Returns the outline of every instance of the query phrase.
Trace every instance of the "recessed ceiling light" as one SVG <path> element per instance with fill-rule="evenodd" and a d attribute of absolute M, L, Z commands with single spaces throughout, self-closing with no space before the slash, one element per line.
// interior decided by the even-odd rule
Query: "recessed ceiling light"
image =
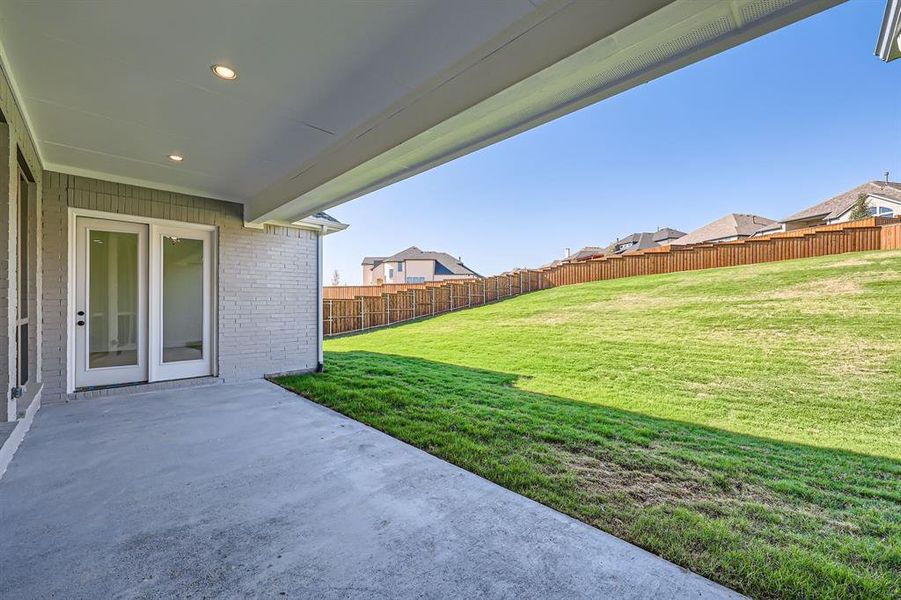
<path fill-rule="evenodd" d="M 211 65 L 211 69 L 214 74 L 221 79 L 226 80 L 233 80 L 237 79 L 237 72 L 232 68 L 225 65 L 219 64 Z"/>
<path fill-rule="evenodd" d="M 168 157 L 171 161 L 177 162 L 181 162 L 185 159 L 184 158 L 183 156 L 179 154 L 173 153 L 174 154 L 169 154 Z"/>

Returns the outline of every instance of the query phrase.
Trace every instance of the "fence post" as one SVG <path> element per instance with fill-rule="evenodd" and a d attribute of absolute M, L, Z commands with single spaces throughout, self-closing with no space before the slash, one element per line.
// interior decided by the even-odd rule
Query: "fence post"
<path fill-rule="evenodd" d="M 333 300 L 329 299 L 329 336 L 333 335 Z"/>
<path fill-rule="evenodd" d="M 410 290 L 411 294 L 412 312 L 412 318 L 415 319 L 416 317 L 416 290 L 414 289 Z"/>
<path fill-rule="evenodd" d="M 390 295 L 386 293 L 385 298 L 386 312 L 386 316 L 387 324 L 391 324 L 390 303 Z"/>
<path fill-rule="evenodd" d="M 468 306 L 471 307 L 472 305 L 472 283 L 468 281 L 467 285 L 468 301 Z"/>
<path fill-rule="evenodd" d="M 365 310 L 364 297 L 360 296 L 360 314 L 361 330 L 365 330 Z"/>
<path fill-rule="evenodd" d="M 430 291 L 430 314 L 433 315 L 435 314 L 435 288 L 431 286 Z"/>

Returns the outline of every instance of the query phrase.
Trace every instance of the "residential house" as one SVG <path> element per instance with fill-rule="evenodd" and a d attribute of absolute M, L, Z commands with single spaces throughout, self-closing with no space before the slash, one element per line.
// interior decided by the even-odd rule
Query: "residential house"
<path fill-rule="evenodd" d="M 687 234 L 673 241 L 673 245 L 684 245 L 706 243 L 716 243 L 740 240 L 750 237 L 760 230 L 772 225 L 775 221 L 771 219 L 757 215 L 749 214 L 730 213 Z"/>
<path fill-rule="evenodd" d="M 843 193 L 793 214 L 760 231 L 757 235 L 762 235 L 848 221 L 855 203 L 862 193 L 866 198 L 870 216 L 901 216 L 901 182 L 877 181 L 867 182 Z"/>
<path fill-rule="evenodd" d="M 616 240 L 612 245 L 614 254 L 622 254 L 669 244 L 685 235 L 685 233 L 669 227 L 659 228 L 656 232 L 637 232 L 623 238 Z"/>
<path fill-rule="evenodd" d="M 478 274 L 464 265 L 461 260 L 445 252 L 425 251 L 413 246 L 393 255 L 385 257 L 365 257 L 362 262 L 363 285 L 373 285 L 385 283 L 418 283 L 447 280 L 477 278 Z"/>

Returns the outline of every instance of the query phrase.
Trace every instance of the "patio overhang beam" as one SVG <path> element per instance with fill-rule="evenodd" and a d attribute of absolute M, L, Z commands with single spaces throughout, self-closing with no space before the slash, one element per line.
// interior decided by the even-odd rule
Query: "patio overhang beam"
<path fill-rule="evenodd" d="M 887 0 L 885 12 L 878 39 L 875 54 L 884 61 L 888 62 L 901 57 L 901 0 Z"/>

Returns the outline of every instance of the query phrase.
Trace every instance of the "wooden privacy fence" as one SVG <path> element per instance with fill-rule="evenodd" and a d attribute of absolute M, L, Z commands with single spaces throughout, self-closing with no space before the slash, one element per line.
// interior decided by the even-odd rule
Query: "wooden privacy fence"
<path fill-rule="evenodd" d="M 879 249 L 901 249 L 901 218 L 874 217 L 853 222 L 816 227 L 730 242 L 699 244 L 688 246 L 662 246 L 621 255 L 608 255 L 542 269 L 527 269 L 485 278 L 414 284 L 392 284 L 377 286 L 347 286 L 348 293 L 337 287 L 323 288 L 331 292 L 323 298 L 323 332 L 326 337 L 369 329 L 472 307 L 547 288 L 617 278 L 751 264 Z"/>
<path fill-rule="evenodd" d="M 416 289 L 426 289 L 454 282 L 469 281 L 473 279 L 465 279 L 461 280 L 446 280 L 433 282 L 419 283 L 391 284 L 348 286 L 323 286 L 323 299 L 351 299 L 360 296 L 379 296 L 385 293 L 408 291 Z"/>
<path fill-rule="evenodd" d="M 881 249 L 889 250 L 890 249 L 901 249 L 901 223 L 889 225 L 881 227 Z"/>

